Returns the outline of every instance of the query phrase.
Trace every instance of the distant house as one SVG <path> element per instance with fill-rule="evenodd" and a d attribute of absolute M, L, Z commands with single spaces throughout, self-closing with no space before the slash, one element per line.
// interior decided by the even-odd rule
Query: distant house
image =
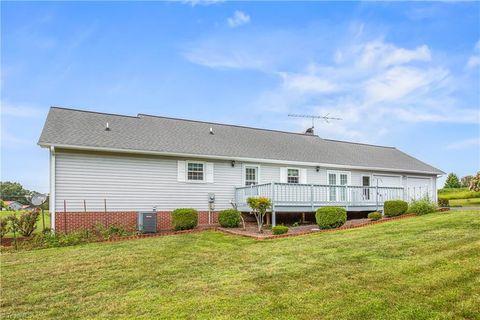
<path fill-rule="evenodd" d="M 341 206 L 352 212 L 382 209 L 384 200 L 420 198 L 427 195 L 435 201 L 437 177 L 445 173 L 393 147 L 389 147 L 324 139 L 313 134 L 313 129 L 302 133 L 295 133 L 224 124 L 178 119 L 147 115 L 128 116 L 51 107 L 38 145 L 50 150 L 50 209 L 52 216 L 52 227 L 61 230 L 69 223 L 75 228 L 91 227 L 96 223 L 117 223 L 135 227 L 137 212 L 157 210 L 158 228 L 165 229 L 170 228 L 170 211 L 180 207 L 191 207 L 199 210 L 199 224 L 216 223 L 216 212 L 236 205 L 240 211 L 249 211 L 245 200 L 250 196 L 266 196 L 272 199 L 272 225 L 280 218 L 300 213 L 310 214 L 320 207 L 330 205 Z"/>
<path fill-rule="evenodd" d="M 21 210 L 23 209 L 24 205 L 16 201 L 3 201 L 7 208 L 10 210 L 16 211 Z"/>

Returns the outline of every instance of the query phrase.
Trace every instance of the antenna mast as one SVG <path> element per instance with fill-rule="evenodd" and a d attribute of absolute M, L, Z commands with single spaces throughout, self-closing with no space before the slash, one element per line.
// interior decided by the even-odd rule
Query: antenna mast
<path fill-rule="evenodd" d="M 295 117 L 306 118 L 310 118 L 312 122 L 312 130 L 314 127 L 315 122 L 314 124 L 315 119 L 322 119 L 326 122 L 329 123 L 330 120 L 343 120 L 342 118 L 334 117 L 329 117 L 329 113 L 325 114 L 327 115 L 319 116 L 315 115 L 297 114 L 288 114 L 289 117 Z"/>

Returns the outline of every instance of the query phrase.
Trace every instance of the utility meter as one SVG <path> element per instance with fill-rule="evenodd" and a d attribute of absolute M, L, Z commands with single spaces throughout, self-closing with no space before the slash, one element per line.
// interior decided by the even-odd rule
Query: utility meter
<path fill-rule="evenodd" d="M 208 199 L 209 203 L 214 203 L 215 201 L 215 194 L 213 193 L 209 193 L 208 195 Z"/>
<path fill-rule="evenodd" d="M 213 193 L 209 193 L 208 196 L 209 210 L 214 210 L 215 208 L 215 194 Z"/>

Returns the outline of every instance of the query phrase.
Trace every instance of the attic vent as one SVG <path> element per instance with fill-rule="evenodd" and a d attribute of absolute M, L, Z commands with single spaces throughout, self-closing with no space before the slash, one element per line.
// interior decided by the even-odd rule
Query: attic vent
<path fill-rule="evenodd" d="M 312 127 L 307 129 L 306 128 L 305 134 L 308 135 L 314 135 L 314 128 Z"/>
<path fill-rule="evenodd" d="M 210 127 L 210 130 L 209 132 L 212 136 L 214 133 L 214 132 L 212 127 Z"/>
<path fill-rule="evenodd" d="M 110 131 L 109 124 L 107 121 L 106 124 L 105 131 Z"/>

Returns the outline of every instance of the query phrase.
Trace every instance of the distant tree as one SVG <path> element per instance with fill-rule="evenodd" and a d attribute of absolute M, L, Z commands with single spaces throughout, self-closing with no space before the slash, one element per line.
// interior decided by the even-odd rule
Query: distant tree
<path fill-rule="evenodd" d="M 444 187 L 445 188 L 460 188 L 461 186 L 461 184 L 458 177 L 455 173 L 450 173 L 447 177 Z"/>
<path fill-rule="evenodd" d="M 2 209 L 7 207 L 3 200 L 0 200 L 0 208 Z"/>
<path fill-rule="evenodd" d="M 24 197 L 30 193 L 30 191 L 23 188 L 23 187 L 20 183 L 7 181 L 5 182 L 0 182 L 0 196 L 2 200 L 11 201 L 16 201 L 23 204 L 29 204 L 28 200 Z"/>
<path fill-rule="evenodd" d="M 469 190 L 477 192 L 480 192 L 480 171 L 478 172 L 477 172 L 476 176 L 472 177 L 471 182 L 470 180 Z"/>
<path fill-rule="evenodd" d="M 469 188 L 471 180 L 472 180 L 473 176 L 472 175 L 468 175 L 461 178 L 461 186 L 464 187 Z"/>

